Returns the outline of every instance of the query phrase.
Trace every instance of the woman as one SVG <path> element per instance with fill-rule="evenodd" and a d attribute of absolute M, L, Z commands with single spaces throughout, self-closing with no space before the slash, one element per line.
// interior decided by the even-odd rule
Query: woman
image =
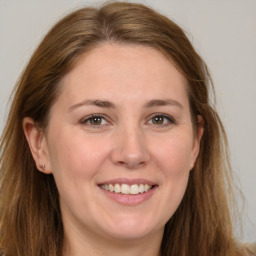
<path fill-rule="evenodd" d="M 110 3 L 99 9 L 85 8 L 72 13 L 56 24 L 46 36 L 35 52 L 17 85 L 8 120 L 1 141 L 1 197 L 0 201 L 1 217 L 0 247 L 6 255 L 176 255 L 246 255 L 242 247 L 234 239 L 229 208 L 233 203 L 232 178 L 226 148 L 226 137 L 221 121 L 209 101 L 208 92 L 211 88 L 211 79 L 206 66 L 181 29 L 169 19 L 142 5 L 126 3 Z"/>

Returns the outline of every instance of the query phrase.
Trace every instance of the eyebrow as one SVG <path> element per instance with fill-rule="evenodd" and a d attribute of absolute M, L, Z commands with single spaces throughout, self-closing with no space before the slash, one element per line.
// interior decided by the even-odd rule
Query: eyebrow
<path fill-rule="evenodd" d="M 97 106 L 103 108 L 115 108 L 115 105 L 112 103 L 108 101 L 102 100 L 85 100 L 81 102 L 73 105 L 68 108 L 68 111 L 71 111 L 82 106 Z"/>
<path fill-rule="evenodd" d="M 171 99 L 163 99 L 165 100 L 159 99 L 152 99 L 154 100 L 150 100 L 147 104 L 146 102 L 145 107 L 147 108 L 159 106 L 175 106 L 180 108 L 183 109 L 183 108 L 182 104 L 175 100 Z"/>
<path fill-rule="evenodd" d="M 85 100 L 79 103 L 73 105 L 68 108 L 68 111 L 73 111 L 73 110 L 82 106 L 95 106 L 103 108 L 110 108 L 114 109 L 116 108 L 115 104 L 109 101 L 105 100 L 97 100 L 99 99 L 92 100 L 88 99 L 90 100 Z M 145 108 L 148 108 L 160 106 L 175 106 L 180 108 L 183 109 L 183 108 L 182 104 L 175 100 L 171 99 L 154 99 L 152 100 L 151 100 L 144 105 Z"/>

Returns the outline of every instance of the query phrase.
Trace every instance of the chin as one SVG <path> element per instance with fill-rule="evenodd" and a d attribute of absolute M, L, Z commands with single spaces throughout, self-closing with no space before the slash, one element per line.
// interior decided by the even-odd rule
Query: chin
<path fill-rule="evenodd" d="M 157 225 L 155 224 L 151 221 L 142 218 L 132 219 L 133 218 L 127 219 L 119 220 L 121 219 L 114 221 L 111 226 L 110 224 L 109 226 L 106 230 L 109 235 L 115 239 L 122 240 L 137 240 L 149 236 L 155 232 L 159 231 L 160 230 L 164 231 L 164 224 L 162 225 Z"/>

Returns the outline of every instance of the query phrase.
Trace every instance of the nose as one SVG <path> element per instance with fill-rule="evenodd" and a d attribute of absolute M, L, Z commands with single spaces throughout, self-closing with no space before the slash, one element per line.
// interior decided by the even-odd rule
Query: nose
<path fill-rule="evenodd" d="M 148 163 L 150 159 L 150 155 L 148 151 L 148 147 L 146 139 L 143 133 L 139 128 L 129 128 L 121 130 L 115 136 L 117 137 L 113 141 L 113 149 L 111 153 L 111 158 L 112 162 L 116 165 L 122 166 L 129 169 L 136 169 L 140 168 L 144 166 Z"/>

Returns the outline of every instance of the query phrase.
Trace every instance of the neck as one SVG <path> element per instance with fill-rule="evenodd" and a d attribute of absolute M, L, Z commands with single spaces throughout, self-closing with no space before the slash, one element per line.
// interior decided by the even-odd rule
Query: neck
<path fill-rule="evenodd" d="M 91 233 L 88 235 L 77 230 L 69 231 L 65 236 L 63 254 L 63 256 L 80 256 L 84 255 L 97 256 L 109 255 L 114 256 L 131 256 L 129 255 L 138 256 L 160 256 L 160 250 L 163 233 L 162 230 L 151 235 L 142 238 L 131 240 L 120 240 L 108 237 L 102 237 Z"/>

